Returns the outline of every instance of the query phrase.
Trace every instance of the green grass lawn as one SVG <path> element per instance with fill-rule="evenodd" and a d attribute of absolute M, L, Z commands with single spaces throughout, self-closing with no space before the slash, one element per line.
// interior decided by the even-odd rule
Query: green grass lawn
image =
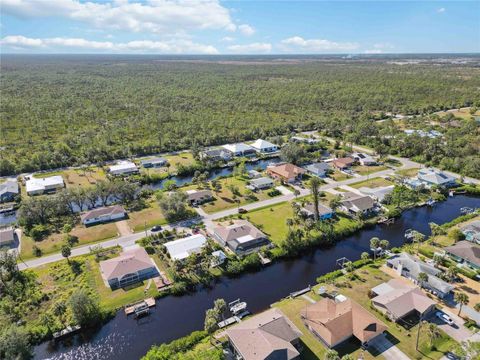
<path fill-rule="evenodd" d="M 377 165 L 375 166 L 354 166 L 353 165 L 352 170 L 361 175 L 367 175 L 381 171 L 388 169 L 388 167 L 386 166 L 381 165 Z"/>
<path fill-rule="evenodd" d="M 188 152 L 182 152 L 177 154 L 164 156 L 164 158 L 168 161 L 170 165 L 169 170 L 171 172 L 175 172 L 177 168 L 178 164 L 187 165 L 191 165 L 195 163 L 195 159 L 193 157 L 192 153 Z"/>
<path fill-rule="evenodd" d="M 78 225 L 71 230 L 70 234 L 78 237 L 79 241 L 78 243 L 74 245 L 75 247 L 102 241 L 116 237 L 118 233 L 115 223 L 109 223 L 86 227 L 82 225 Z M 42 256 L 60 251 L 65 242 L 65 233 L 56 233 L 51 235 L 41 241 L 36 241 L 22 233 L 21 248 L 21 256 L 23 260 L 34 258 L 33 247 L 35 245 L 42 250 Z"/>
<path fill-rule="evenodd" d="M 246 198 L 246 190 L 247 180 L 240 177 L 229 177 L 218 180 L 222 187 L 221 191 L 217 193 L 213 193 L 215 200 L 204 204 L 201 206 L 204 211 L 208 213 L 213 213 L 258 201 L 269 199 L 271 197 L 267 194 L 271 189 L 254 192 L 253 194 L 257 200 Z M 241 195 L 236 198 L 241 202 L 238 204 L 236 203 L 233 195 L 228 186 L 234 186 L 238 188 Z"/>
<path fill-rule="evenodd" d="M 336 181 L 341 181 L 346 180 L 351 178 L 352 177 L 348 175 L 337 170 L 334 170 L 334 172 L 328 175 L 328 177 Z"/>
<path fill-rule="evenodd" d="M 148 203 L 148 207 L 139 211 L 129 213 L 129 218 L 127 221 L 130 228 L 135 232 L 144 231 L 145 227 L 148 229 L 156 225 L 163 225 L 167 223 L 167 221 L 163 215 L 160 209 L 156 200 L 152 200 Z"/>
<path fill-rule="evenodd" d="M 409 168 L 411 169 L 407 169 L 397 170 L 395 173 L 402 176 L 409 177 L 413 177 L 417 175 L 419 168 Z"/>
<path fill-rule="evenodd" d="M 373 188 L 387 186 L 393 185 L 393 183 L 392 182 L 380 177 L 376 177 L 378 178 L 374 178 L 359 182 L 348 185 L 350 186 L 357 189 L 363 187 Z"/>
<path fill-rule="evenodd" d="M 80 187 L 87 187 L 95 185 L 99 181 L 106 180 L 106 175 L 103 169 L 95 166 L 94 166 L 83 169 L 72 169 L 56 171 L 48 172 L 37 173 L 32 176 L 37 178 L 41 178 L 60 175 L 63 179 L 67 188 Z"/>

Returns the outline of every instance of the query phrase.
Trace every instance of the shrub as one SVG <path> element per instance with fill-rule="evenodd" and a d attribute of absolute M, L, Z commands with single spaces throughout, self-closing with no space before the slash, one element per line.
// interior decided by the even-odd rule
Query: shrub
<path fill-rule="evenodd" d="M 282 193 L 280 191 L 276 189 L 273 189 L 267 193 L 269 195 L 267 196 L 273 197 L 278 196 Z"/>
<path fill-rule="evenodd" d="M 38 225 L 34 225 L 30 231 L 29 234 L 35 242 L 36 241 L 40 241 L 44 239 L 50 232 L 49 228 L 46 226 L 42 224 L 36 224 Z"/>
<path fill-rule="evenodd" d="M 457 228 L 453 228 L 448 232 L 448 236 L 456 242 L 460 241 L 465 239 L 465 235 Z"/>

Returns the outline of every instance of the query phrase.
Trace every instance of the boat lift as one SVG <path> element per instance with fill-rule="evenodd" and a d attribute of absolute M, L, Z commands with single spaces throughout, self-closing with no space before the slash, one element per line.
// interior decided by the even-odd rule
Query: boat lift
<path fill-rule="evenodd" d="M 247 305 L 247 303 L 245 302 L 241 302 L 240 299 L 238 299 L 227 304 L 230 311 L 233 315 L 237 315 L 246 311 Z"/>

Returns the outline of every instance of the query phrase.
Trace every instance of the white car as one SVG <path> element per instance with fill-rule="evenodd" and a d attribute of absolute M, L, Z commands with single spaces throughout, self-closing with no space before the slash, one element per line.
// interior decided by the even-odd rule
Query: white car
<path fill-rule="evenodd" d="M 436 317 L 440 319 L 444 322 L 452 326 L 454 325 L 454 321 L 447 315 L 444 313 L 440 311 L 437 311 L 435 315 Z"/>

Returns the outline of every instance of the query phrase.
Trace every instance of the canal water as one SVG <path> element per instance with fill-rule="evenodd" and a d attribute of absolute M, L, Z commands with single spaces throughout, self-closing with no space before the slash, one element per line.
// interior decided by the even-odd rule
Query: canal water
<path fill-rule="evenodd" d="M 116 359 L 138 359 L 145 354 L 152 345 L 167 342 L 203 328 L 205 310 L 211 307 L 215 299 L 224 298 L 227 302 L 240 298 L 248 303 L 248 308 L 254 313 L 264 310 L 272 303 L 288 295 L 292 292 L 314 284 L 317 277 L 335 269 L 336 259 L 345 257 L 353 261 L 359 259 L 362 252 L 369 251 L 369 241 L 373 236 L 389 240 L 392 247 L 404 244 L 404 231 L 409 228 L 417 230 L 425 234 L 430 234 L 428 222 L 440 224 L 450 221 L 459 216 L 461 207 L 480 207 L 480 198 L 458 195 L 436 205 L 432 208 L 425 207 L 408 210 L 392 225 L 379 225 L 359 232 L 340 241 L 330 248 L 316 250 L 300 258 L 275 263 L 259 272 L 244 275 L 235 279 L 222 278 L 213 289 L 205 289 L 190 295 L 179 297 L 170 296 L 159 300 L 151 315 L 139 321 L 127 317 L 120 311 L 117 316 L 89 338 L 75 337 L 64 343 L 45 342 L 35 348 L 35 359 Z"/>

